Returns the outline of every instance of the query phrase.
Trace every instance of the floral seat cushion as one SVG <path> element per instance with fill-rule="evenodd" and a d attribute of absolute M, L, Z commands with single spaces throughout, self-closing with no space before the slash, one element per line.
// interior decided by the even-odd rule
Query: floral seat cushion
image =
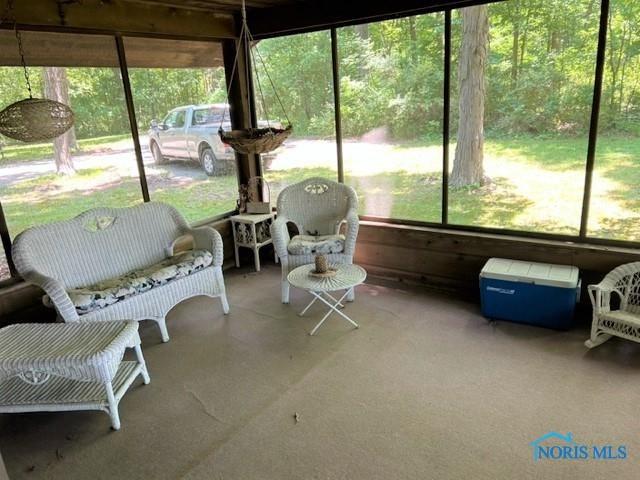
<path fill-rule="evenodd" d="M 344 252 L 345 243 L 345 235 L 323 235 L 319 236 L 303 235 L 296 235 L 290 241 L 287 248 L 288 252 L 293 255 L 335 254 Z"/>
<path fill-rule="evenodd" d="M 192 250 L 177 254 L 149 267 L 130 272 L 121 277 L 104 281 L 88 287 L 73 289 L 67 292 L 78 313 L 82 315 L 108 306 L 138 294 L 201 270 L 212 264 L 214 256 L 207 250 Z"/>

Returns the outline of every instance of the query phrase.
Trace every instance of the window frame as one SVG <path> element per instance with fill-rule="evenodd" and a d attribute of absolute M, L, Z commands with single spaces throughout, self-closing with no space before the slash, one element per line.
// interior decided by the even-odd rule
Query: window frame
<path fill-rule="evenodd" d="M 94 31 L 86 31 L 82 29 L 69 29 L 50 27 L 21 26 L 21 30 L 25 31 L 58 33 L 68 35 L 98 35 L 111 38 L 114 42 L 114 48 L 118 58 L 120 74 L 130 126 L 130 131 L 133 142 L 141 189 L 141 196 L 144 203 L 151 201 L 149 193 L 139 136 L 139 130 L 137 125 L 129 75 L 126 60 L 126 54 L 122 35 L 114 32 Z M 2 205 L 2 199 L 0 199 L 0 239 L 10 273 L 10 277 L 0 280 L 0 288 L 7 287 L 18 283 L 22 280 L 15 268 L 12 255 L 12 241 Z M 237 208 L 202 219 L 191 223 L 195 226 L 205 225 L 237 213 Z M 168 35 L 161 38 L 171 40 L 187 40 L 210 43 L 222 43 L 219 39 L 188 38 Z M 124 35 L 128 37 L 159 38 L 154 35 Z M 183 128 L 186 124 L 186 113 L 185 115 Z M 173 113 L 169 112 L 167 117 Z M 238 158 L 236 154 L 236 163 Z"/>
<path fill-rule="evenodd" d="M 598 125 L 603 84 L 605 57 L 607 42 L 607 24 L 610 14 L 610 0 L 601 0 L 599 29 L 594 74 L 594 82 L 587 152 L 585 160 L 585 175 L 579 235 L 570 235 L 456 224 L 448 222 L 448 186 L 450 121 L 451 39 L 451 20 L 452 8 L 443 8 L 438 11 L 444 12 L 444 43 L 443 60 L 444 64 L 442 140 L 443 144 L 442 163 L 443 167 L 442 210 L 440 222 L 431 222 L 369 216 L 360 216 L 361 220 L 391 224 L 400 224 L 439 229 L 494 234 L 527 239 L 536 239 L 636 249 L 640 248 L 640 241 L 625 240 L 595 237 L 588 234 L 588 222 L 598 134 Z M 77 33 L 107 35 L 114 38 L 120 63 L 120 69 L 139 171 L 143 201 L 150 201 L 133 105 L 122 35 L 118 33 L 93 32 L 74 29 L 31 27 L 26 26 L 23 30 L 48 31 L 71 34 Z M 337 176 L 339 182 L 344 182 L 344 168 L 342 148 L 342 124 L 341 119 L 338 44 L 337 29 L 348 24 L 328 28 L 324 26 L 286 34 L 264 35 L 259 38 L 264 39 L 322 30 L 330 32 L 337 157 Z M 0 235 L 12 277 L 0 281 L 0 286 L 14 283 L 18 278 L 11 256 L 11 242 L 0 198 Z M 188 40 L 218 43 L 218 39 L 189 38 L 168 35 L 161 37 L 167 39 Z M 414 15 L 416 12 L 402 12 L 377 18 L 375 22 Z M 194 223 L 201 225 L 229 216 L 236 211 L 231 211 Z M 249 82 L 249 93 L 255 103 L 255 90 L 251 76 Z M 263 169 L 260 157 L 256 156 L 258 173 Z M 353 25 L 372 22 L 360 20 L 347 23 Z M 126 35 L 152 38 L 157 37 L 152 35 Z M 494 3 L 490 1 L 474 3 Z"/>
<path fill-rule="evenodd" d="M 440 222 L 433 222 L 361 215 L 359 219 L 380 223 L 401 224 L 421 227 L 502 235 L 514 237 L 629 248 L 640 248 L 640 241 L 613 239 L 590 236 L 587 230 L 598 135 L 598 124 L 603 82 L 608 22 L 610 14 L 610 0 L 601 0 L 593 88 L 587 152 L 585 159 L 585 174 L 579 233 L 575 235 L 560 234 L 492 227 L 488 227 L 451 223 L 448 218 L 449 208 L 448 182 L 450 155 L 449 149 L 450 129 L 451 37 L 451 15 L 454 8 L 444 8 L 444 47 L 443 56 L 444 68 L 442 140 L 443 144 L 442 161 L 442 181 L 441 200 L 442 210 Z M 335 111 L 340 113 L 340 89 L 337 27 L 331 27 L 332 57 L 334 73 L 334 83 Z M 338 144 L 338 172 L 343 172 L 342 144 Z M 336 122 L 336 140 L 342 139 L 341 122 L 338 118 Z M 344 176 L 339 174 L 339 181 L 344 183 Z M 376 22 L 383 21 L 388 18 L 379 18 Z"/>

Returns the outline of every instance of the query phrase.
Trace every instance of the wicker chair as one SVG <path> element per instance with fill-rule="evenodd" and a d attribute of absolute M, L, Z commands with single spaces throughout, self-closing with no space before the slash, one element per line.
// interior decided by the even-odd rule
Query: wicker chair
<path fill-rule="evenodd" d="M 586 347 L 593 348 L 616 336 L 630 340 L 640 342 L 640 262 L 634 262 L 619 266 L 613 270 L 597 285 L 590 285 L 588 289 L 593 308 L 593 319 L 590 339 L 585 342 Z M 613 311 L 611 303 L 613 292 L 617 295 L 619 302 L 619 307 Z"/>
<path fill-rule="evenodd" d="M 349 186 L 325 179 L 315 177 L 290 186 L 282 190 L 277 199 L 277 218 L 270 228 L 276 252 L 281 261 L 282 271 L 282 303 L 289 303 L 289 284 L 287 280 L 288 273 L 296 267 L 314 262 L 315 255 L 321 253 L 326 255 L 329 263 L 352 264 L 359 224 L 358 215 L 358 201 L 356 192 Z M 291 222 L 296 226 L 299 234 L 290 238 L 287 224 Z M 344 235 L 339 234 L 342 222 L 346 222 L 346 230 Z M 353 301 L 353 294 L 348 300 Z"/>

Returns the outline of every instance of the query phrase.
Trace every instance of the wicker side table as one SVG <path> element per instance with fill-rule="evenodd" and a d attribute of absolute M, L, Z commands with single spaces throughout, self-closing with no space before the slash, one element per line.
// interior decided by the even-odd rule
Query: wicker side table
<path fill-rule="evenodd" d="M 236 267 L 240 267 L 239 256 L 239 247 L 244 247 L 252 249 L 254 256 L 254 262 L 256 271 L 260 271 L 260 267 L 259 248 L 273 243 L 270 232 L 270 226 L 274 219 L 274 213 L 268 213 L 266 214 L 242 214 L 231 216 L 234 238 Z M 277 255 L 275 255 L 275 262 L 278 263 Z"/>
<path fill-rule="evenodd" d="M 341 316 L 356 328 L 359 328 L 358 324 L 338 308 L 344 307 L 343 301 L 348 298 L 356 286 L 362 284 L 366 278 L 366 272 L 361 266 L 350 264 L 334 264 L 330 266 L 338 271 L 335 276 L 322 278 L 311 276 L 310 272 L 315 270 L 315 264 L 307 264 L 296 268 L 289 273 L 287 280 L 292 286 L 303 289 L 313 296 L 311 301 L 298 315 L 303 316 L 312 305 L 318 300 L 328 306 L 329 310 L 309 334 L 313 336 L 327 318 L 334 312 Z M 343 295 L 337 300 L 330 292 L 345 290 Z"/>
<path fill-rule="evenodd" d="M 113 429 L 117 431 L 120 427 L 118 404 L 136 377 L 140 374 L 147 385 L 150 380 L 141 350 L 137 322 L 131 321 L 54 324 L 20 324 L 0 329 L 0 413 L 12 413 L 46 411 L 100 410 L 109 414 Z M 125 348 L 135 348 L 137 361 L 122 361 Z"/>

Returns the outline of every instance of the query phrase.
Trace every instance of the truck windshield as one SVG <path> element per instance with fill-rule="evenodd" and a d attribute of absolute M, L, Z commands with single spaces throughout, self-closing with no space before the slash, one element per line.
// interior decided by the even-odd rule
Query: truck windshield
<path fill-rule="evenodd" d="M 222 120 L 222 117 L 224 113 L 224 108 L 205 108 L 201 109 L 194 110 L 193 115 L 193 125 L 208 125 L 218 123 Z M 228 113 L 227 118 L 228 120 Z"/>

